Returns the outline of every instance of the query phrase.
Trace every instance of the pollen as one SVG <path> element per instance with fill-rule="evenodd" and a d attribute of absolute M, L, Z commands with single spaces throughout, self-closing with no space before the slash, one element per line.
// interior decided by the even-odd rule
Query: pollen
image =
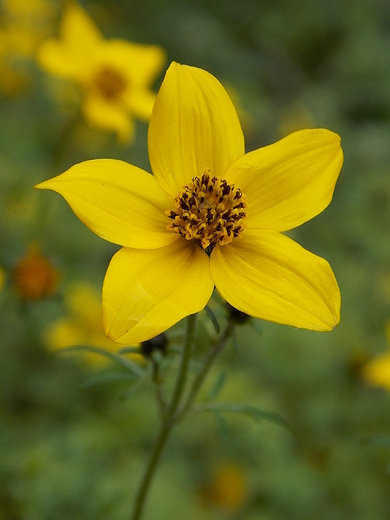
<path fill-rule="evenodd" d="M 117 98 L 127 87 L 127 81 L 125 77 L 117 70 L 111 67 L 104 66 L 96 73 L 93 79 L 93 83 L 100 93 L 105 99 L 110 100 Z"/>
<path fill-rule="evenodd" d="M 182 188 L 174 200 L 174 209 L 164 212 L 173 221 L 167 226 L 168 230 L 178 233 L 187 240 L 196 240 L 209 254 L 216 244 L 221 246 L 230 243 L 233 239 L 241 236 L 245 226 L 247 205 L 245 195 L 233 184 L 228 184 L 226 180 L 216 177 L 211 177 L 209 169 L 200 177 L 194 177 L 191 183 Z"/>

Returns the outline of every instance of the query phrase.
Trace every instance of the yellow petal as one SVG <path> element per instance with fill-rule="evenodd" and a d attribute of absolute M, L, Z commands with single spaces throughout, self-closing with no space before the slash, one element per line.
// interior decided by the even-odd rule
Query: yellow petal
<path fill-rule="evenodd" d="M 171 243 L 177 239 L 178 235 L 166 230 L 168 219 L 163 212 L 171 206 L 169 200 L 158 185 L 153 176 L 138 168 L 122 161 L 109 159 L 100 159 L 87 161 L 77 164 L 61 175 L 37 185 L 38 189 L 50 189 L 59 193 L 64 197 L 80 220 L 98 235 L 107 240 L 120 245 L 137 248 L 158 248 Z"/>
<path fill-rule="evenodd" d="M 124 97 L 124 102 L 129 110 L 136 116 L 141 119 L 148 121 L 150 118 L 153 108 L 156 96 L 152 91 L 144 89 L 130 89 L 125 92 Z"/>
<path fill-rule="evenodd" d="M 343 155 L 338 134 L 324 129 L 311 129 L 298 131 L 273 144 L 246 154 L 232 165 L 225 178 L 240 188 L 247 198 L 248 212 L 248 228 L 269 229 L 280 231 L 291 229 L 309 220 L 325 209 L 332 199 L 334 189 L 343 161 Z"/>
<path fill-rule="evenodd" d="M 90 70 L 91 60 L 99 45 L 102 40 L 102 36 L 92 20 L 84 10 L 73 1 L 67 8 L 61 21 L 60 30 L 60 39 L 50 39 L 45 42 L 39 52 L 38 59 L 41 66 L 53 74 L 63 77 L 83 81 L 88 75 Z"/>
<path fill-rule="evenodd" d="M 340 293 L 333 273 L 328 263 L 323 259 L 309 252 L 287 237 L 277 232 L 271 231 L 256 232 L 246 229 L 242 237 L 225 246 L 215 248 L 211 256 L 211 273 L 217 289 L 226 301 L 239 310 L 251 316 L 270 321 L 313 330 L 324 331 L 333 329 L 339 323 L 340 305 Z"/>
<path fill-rule="evenodd" d="M 145 341 L 166 330 L 183 318 L 202 310 L 208 302 L 214 288 L 209 269 L 209 257 L 197 246 L 182 239 L 173 244 L 156 250 L 139 250 L 123 248 L 113 257 L 107 271 L 103 287 L 103 320 L 106 333 L 109 338 L 123 344 L 130 344 Z"/>
<path fill-rule="evenodd" d="M 43 44 L 38 53 L 38 61 L 41 67 L 49 73 L 59 77 L 73 80 L 82 83 L 89 74 L 90 67 L 89 60 L 83 53 L 79 53 L 77 57 L 60 41 L 48 40 Z"/>
<path fill-rule="evenodd" d="M 362 371 L 362 375 L 366 382 L 373 386 L 382 387 L 390 391 L 390 353 L 387 352 L 377 357 L 372 359 L 363 367 Z"/>
<path fill-rule="evenodd" d="M 105 66 L 121 72 L 125 76 L 128 81 L 130 90 L 132 88 L 148 87 L 162 69 L 166 58 L 165 53 L 162 48 L 158 46 L 137 44 L 123 40 L 113 39 L 105 40 L 99 48 L 96 59 Z"/>
<path fill-rule="evenodd" d="M 87 121 L 93 126 L 109 131 L 116 132 L 118 139 L 121 143 L 130 143 L 134 136 L 134 122 L 125 107 L 117 103 L 108 101 L 101 97 L 93 95 L 86 96 L 82 104 L 82 111 Z"/>
<path fill-rule="evenodd" d="M 85 52 L 96 45 L 103 40 L 103 38 L 98 28 L 92 19 L 83 8 L 75 2 L 70 2 L 61 21 L 60 30 L 61 38 L 70 46 L 75 49 L 79 46 L 79 52 Z"/>
<path fill-rule="evenodd" d="M 150 161 L 154 175 L 164 190 L 172 196 L 176 196 L 180 188 L 189 183 L 194 176 L 200 176 L 209 168 L 212 175 L 223 177 L 228 167 L 244 153 L 244 140 L 238 116 L 231 100 L 219 81 L 206 71 L 193 67 L 183 66 L 173 62 L 167 72 L 156 99 L 149 126 L 148 143 Z"/>

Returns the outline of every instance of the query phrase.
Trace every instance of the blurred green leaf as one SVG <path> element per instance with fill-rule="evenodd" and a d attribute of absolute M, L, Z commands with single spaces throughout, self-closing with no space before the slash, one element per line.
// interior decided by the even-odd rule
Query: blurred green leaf
<path fill-rule="evenodd" d="M 189 366 L 190 371 L 195 374 L 199 374 L 203 366 L 201 362 L 195 360 L 191 360 Z"/>
<path fill-rule="evenodd" d="M 138 376 L 123 372 L 117 373 L 100 374 L 93 377 L 89 380 L 82 386 L 85 388 L 89 388 L 97 386 L 100 386 L 114 382 L 123 381 L 132 381 L 139 380 Z"/>
<path fill-rule="evenodd" d="M 257 333 L 261 336 L 263 335 L 263 329 L 259 320 L 252 318 L 249 322 L 249 323 Z"/>
<path fill-rule="evenodd" d="M 143 369 L 135 363 L 130 360 L 131 359 L 126 359 L 118 355 L 97 347 L 89 346 L 75 346 L 64 348 L 56 352 L 63 354 L 62 353 L 81 351 L 82 352 L 90 352 L 102 355 L 118 363 L 124 367 L 135 375 L 139 377 L 144 377 L 145 373 L 144 369 Z"/>
<path fill-rule="evenodd" d="M 212 414 L 215 420 L 218 432 L 219 435 L 222 442 L 224 443 L 227 441 L 229 434 L 229 428 L 228 424 L 226 420 L 221 414 L 216 411 L 213 411 Z"/>
<path fill-rule="evenodd" d="M 218 377 L 216 380 L 214 385 L 211 390 L 209 394 L 209 400 L 211 401 L 217 398 L 220 393 L 222 390 L 226 382 L 227 377 L 225 372 L 222 372 Z"/>
<path fill-rule="evenodd" d="M 286 428 L 291 431 L 291 426 L 284 419 L 274 412 L 268 412 L 253 406 L 249 405 L 230 403 L 209 403 L 197 406 L 193 411 L 200 412 L 210 411 L 214 414 L 217 412 L 222 413 L 228 412 L 233 413 L 240 413 L 248 416 L 256 420 L 265 420 Z"/>
<path fill-rule="evenodd" d="M 140 348 L 136 347 L 123 347 L 125 348 L 121 348 L 118 352 L 118 354 L 122 355 L 125 354 L 135 354 L 142 355 Z"/>
<path fill-rule="evenodd" d="M 217 335 L 220 333 L 220 326 L 218 321 L 215 315 L 211 309 L 207 304 L 205 308 L 206 313 L 208 316 L 213 325 Z"/>
<path fill-rule="evenodd" d="M 238 351 L 238 343 L 237 338 L 235 333 L 233 333 L 231 337 L 232 341 L 232 347 L 235 355 Z"/>
<path fill-rule="evenodd" d="M 377 446 L 388 447 L 390 448 L 390 436 L 386 435 L 378 435 L 370 437 L 369 437 L 366 442 Z"/>
<path fill-rule="evenodd" d="M 121 400 L 125 400 L 127 399 L 140 389 L 144 382 L 144 381 L 145 380 L 141 379 L 131 385 L 120 397 Z"/>

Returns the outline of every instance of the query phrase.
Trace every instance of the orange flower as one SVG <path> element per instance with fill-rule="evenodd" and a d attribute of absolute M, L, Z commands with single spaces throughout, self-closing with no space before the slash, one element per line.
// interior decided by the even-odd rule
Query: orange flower
<path fill-rule="evenodd" d="M 247 494 L 247 487 L 244 473 L 238 466 L 231 464 L 223 464 L 215 469 L 213 478 L 209 485 L 203 489 L 201 493 L 207 504 L 213 504 L 224 510 L 232 512 L 239 510 L 245 501 Z"/>
<path fill-rule="evenodd" d="M 53 267 L 51 263 L 40 251 L 39 247 L 35 244 L 30 246 L 26 255 L 19 261 L 14 270 L 14 282 L 15 288 L 20 297 L 25 300 L 37 300 L 45 298 L 54 294 L 57 288 L 59 277 L 59 271 Z"/>

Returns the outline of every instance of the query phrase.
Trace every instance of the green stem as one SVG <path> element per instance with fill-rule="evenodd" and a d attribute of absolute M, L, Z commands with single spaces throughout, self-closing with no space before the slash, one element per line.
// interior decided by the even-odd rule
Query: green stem
<path fill-rule="evenodd" d="M 140 520 L 147 496 L 158 464 L 167 441 L 175 423 L 174 418 L 178 406 L 185 388 L 192 348 L 193 341 L 195 333 L 196 314 L 187 317 L 187 328 L 186 335 L 178 377 L 176 383 L 168 409 L 166 413 L 156 440 L 147 466 L 136 497 L 135 505 L 131 520 Z"/>
<path fill-rule="evenodd" d="M 160 371 L 159 362 L 155 360 L 152 355 L 152 381 L 154 384 L 155 392 L 159 415 L 162 422 L 164 421 L 167 408 L 167 405 L 163 391 L 161 378 Z"/>
<path fill-rule="evenodd" d="M 229 322 L 216 343 L 209 351 L 202 368 L 195 380 L 186 400 L 180 411 L 176 414 L 175 420 L 178 421 L 182 419 L 189 411 L 200 390 L 207 375 L 213 363 L 223 349 L 226 343 L 233 333 L 235 326 L 234 322 Z"/>

